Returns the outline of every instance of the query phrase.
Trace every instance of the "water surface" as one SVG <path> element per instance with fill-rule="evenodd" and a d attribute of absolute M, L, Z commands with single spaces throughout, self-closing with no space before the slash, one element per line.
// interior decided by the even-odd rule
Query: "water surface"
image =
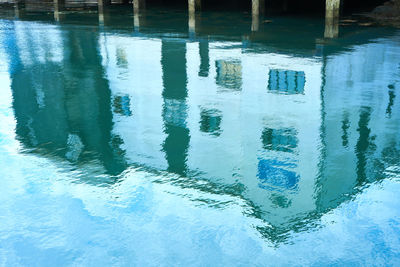
<path fill-rule="evenodd" d="M 196 21 L 195 28 L 189 28 L 186 13 L 181 10 L 149 10 L 135 21 L 130 13 L 107 17 L 100 24 L 96 12 L 83 15 L 70 14 L 55 23 L 51 14 L 27 14 L 19 19 L 0 19 L 0 264 L 6 266 L 133 266 L 229 266 L 304 265 L 400 265 L 400 182 L 400 32 L 388 28 L 341 27 L 339 39 L 323 40 L 323 21 L 317 18 L 272 18 L 272 22 L 261 23 L 258 31 L 252 30 L 249 14 L 204 12 Z"/>

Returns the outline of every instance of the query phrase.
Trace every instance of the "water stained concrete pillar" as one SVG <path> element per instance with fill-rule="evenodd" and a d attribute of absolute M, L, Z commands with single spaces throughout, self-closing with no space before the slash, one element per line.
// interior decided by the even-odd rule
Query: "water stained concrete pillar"
<path fill-rule="evenodd" d="M 136 31 L 138 31 L 140 27 L 140 15 L 145 9 L 145 0 L 133 0 L 133 4 L 134 22 L 134 27 Z"/>
<path fill-rule="evenodd" d="M 202 7 L 202 3 L 201 0 L 188 0 L 188 5 L 189 13 L 193 13 L 197 11 L 200 11 Z"/>
<path fill-rule="evenodd" d="M 188 0 L 188 20 L 189 32 L 190 34 L 194 34 L 195 33 L 196 21 L 196 10 L 198 10 L 201 8 L 201 4 L 200 0 Z"/>
<path fill-rule="evenodd" d="M 22 14 L 22 10 L 24 7 L 25 2 L 21 0 L 15 0 L 14 3 L 14 10 L 15 16 L 16 18 L 20 18 Z"/>
<path fill-rule="evenodd" d="M 55 21 L 60 21 L 60 20 L 62 16 L 61 12 L 65 10 L 65 0 L 54 0 L 54 17 Z"/>
<path fill-rule="evenodd" d="M 265 9 L 265 0 L 252 0 L 252 23 L 251 30 L 254 31 L 258 31 L 259 29 L 260 15 L 264 15 Z"/>
<path fill-rule="evenodd" d="M 334 38 L 338 37 L 339 33 L 339 27 L 340 7 L 340 0 L 326 0 L 326 9 L 325 26 L 325 30 L 324 37 L 327 38 Z"/>
<path fill-rule="evenodd" d="M 98 0 L 98 5 L 99 23 L 102 25 L 104 25 L 107 18 L 106 9 L 107 6 L 111 5 L 111 0 Z"/>

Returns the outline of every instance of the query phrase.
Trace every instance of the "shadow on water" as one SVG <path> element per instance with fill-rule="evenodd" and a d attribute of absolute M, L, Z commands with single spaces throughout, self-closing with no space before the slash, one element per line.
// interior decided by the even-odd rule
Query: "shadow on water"
<path fill-rule="evenodd" d="M 261 219 L 269 225 L 258 229 L 265 237 L 278 244 L 285 241 L 290 233 L 314 228 L 322 215 L 351 199 L 368 185 L 385 178 L 384 170 L 398 164 L 400 156 L 399 132 L 400 120 L 398 91 L 400 86 L 399 68 L 400 52 L 395 43 L 399 41 L 398 33 L 386 28 L 381 35 L 378 29 L 345 31 L 343 38 L 328 42 L 317 42 L 324 30 L 316 20 L 303 20 L 295 29 L 284 26 L 294 22 L 280 18 L 278 23 L 263 26 L 258 33 L 250 33 L 250 22 L 225 31 L 218 18 L 207 13 L 197 26 L 195 37 L 190 37 L 183 16 L 168 20 L 168 13 L 148 13 L 143 27 L 136 33 L 118 18 L 102 28 L 88 24 L 81 26 L 74 16 L 70 24 L 67 18 L 59 24 L 26 22 L 22 20 L 0 22 L 8 27 L 1 37 L 8 58 L 17 136 L 26 152 L 68 162 L 76 169 L 88 171 L 89 175 L 82 175 L 82 182 L 97 185 L 91 179 L 97 175 L 105 175 L 109 184 L 122 182 L 123 172 L 132 167 L 139 167 L 154 174 L 154 183 L 167 183 L 219 195 L 230 195 L 244 200 L 251 209 L 248 215 Z M 297 30 L 306 27 L 312 29 L 305 34 Z M 248 15 L 235 15 L 246 21 Z M 98 168 L 97 173 L 90 172 L 90 168 Z M 95 21 L 90 13 L 88 20 Z"/>

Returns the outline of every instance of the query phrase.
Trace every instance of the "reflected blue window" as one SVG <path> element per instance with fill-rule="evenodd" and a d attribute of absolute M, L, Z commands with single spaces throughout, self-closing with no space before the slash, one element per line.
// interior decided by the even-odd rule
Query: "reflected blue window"
<path fill-rule="evenodd" d="M 258 165 L 258 173 L 257 175 L 260 181 L 259 186 L 262 188 L 269 190 L 291 190 L 296 189 L 299 179 L 299 175 L 293 171 L 287 170 L 296 166 L 295 165 L 282 162 L 275 160 L 260 159 Z"/>
<path fill-rule="evenodd" d="M 231 61 L 217 60 L 216 63 L 217 75 L 216 80 L 216 84 L 223 87 L 230 89 L 239 90 L 241 90 L 242 82 L 242 68 L 240 62 L 235 61 Z"/>
<path fill-rule="evenodd" d="M 300 94 L 304 93 L 305 81 L 305 73 L 301 71 L 281 70 L 275 69 L 271 69 L 269 73 L 269 82 L 268 87 L 269 91 L 278 93 L 293 94 Z"/>
<path fill-rule="evenodd" d="M 131 116 L 132 114 L 131 110 L 130 109 L 130 97 L 127 95 L 123 96 L 116 96 L 114 97 L 113 106 L 114 109 L 113 109 L 115 113 L 125 116 Z"/>
<path fill-rule="evenodd" d="M 277 151 L 288 152 L 292 153 L 297 146 L 298 141 L 297 136 L 297 132 L 294 128 L 289 128 L 275 129 L 265 128 L 263 132 L 261 137 L 264 149 Z"/>

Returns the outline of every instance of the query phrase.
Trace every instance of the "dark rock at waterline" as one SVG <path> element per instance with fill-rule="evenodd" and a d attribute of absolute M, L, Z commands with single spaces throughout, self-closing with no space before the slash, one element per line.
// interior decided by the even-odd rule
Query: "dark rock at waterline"
<path fill-rule="evenodd" d="M 400 27 L 400 0 L 391 0 L 386 2 L 382 5 L 375 8 L 371 13 L 367 14 L 367 16 L 372 18 L 379 22 L 380 23 L 385 25 L 389 25 L 393 26 Z"/>

